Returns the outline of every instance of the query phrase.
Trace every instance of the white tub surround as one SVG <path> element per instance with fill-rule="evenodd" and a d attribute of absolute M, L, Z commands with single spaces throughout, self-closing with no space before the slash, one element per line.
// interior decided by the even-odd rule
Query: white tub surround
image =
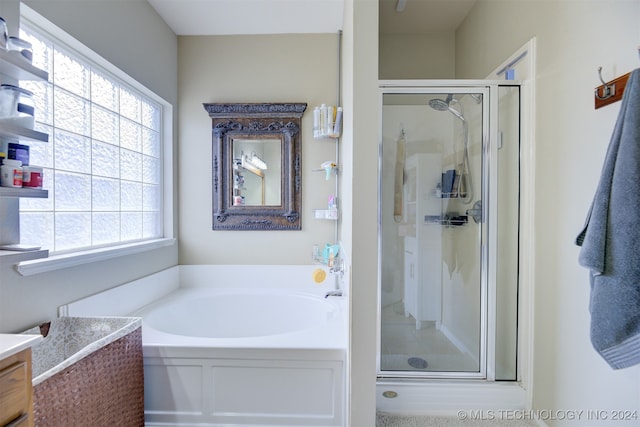
<path fill-rule="evenodd" d="M 324 296 L 335 289 L 335 279 L 330 273 L 320 285 L 313 282 L 313 272 L 318 266 L 179 266 L 122 286 L 112 291 L 120 294 L 126 286 L 127 298 L 139 301 L 157 282 L 162 291 L 130 314 L 142 317 L 145 382 L 145 425 L 150 426 L 236 425 L 257 426 L 313 426 L 336 427 L 345 425 L 345 368 L 348 337 L 348 305 L 345 297 Z M 96 310 L 102 314 L 118 314 L 118 300 L 107 292 L 67 305 L 63 310 L 72 315 Z M 172 286 L 165 280 L 169 277 L 178 278 Z"/>

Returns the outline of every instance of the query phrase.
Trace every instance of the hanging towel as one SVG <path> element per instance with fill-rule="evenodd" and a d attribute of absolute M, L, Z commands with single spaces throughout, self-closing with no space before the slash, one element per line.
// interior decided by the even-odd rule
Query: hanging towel
<path fill-rule="evenodd" d="M 631 73 L 624 92 L 621 106 L 607 152 L 598 186 L 583 229 L 576 239 L 576 244 L 580 246 L 579 263 L 590 270 L 590 298 L 589 307 L 591 318 L 590 334 L 592 345 L 612 368 L 617 369 L 629 367 L 640 363 L 640 68 Z"/>
<path fill-rule="evenodd" d="M 403 208 L 403 194 L 404 174 L 406 150 L 405 132 L 403 128 L 397 143 L 394 182 L 394 220 L 397 224 L 402 220 Z"/>

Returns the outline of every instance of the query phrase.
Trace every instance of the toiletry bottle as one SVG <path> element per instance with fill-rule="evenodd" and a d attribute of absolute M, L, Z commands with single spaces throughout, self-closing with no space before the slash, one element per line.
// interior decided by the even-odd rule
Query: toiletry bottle
<path fill-rule="evenodd" d="M 319 137 L 321 137 L 325 136 L 326 127 L 327 115 L 327 108 L 326 104 L 321 104 L 320 109 L 320 124 Z"/>
<path fill-rule="evenodd" d="M 337 109 L 335 122 L 333 128 L 332 137 L 337 138 L 340 136 L 341 132 L 342 121 L 343 111 L 342 107 L 338 107 Z"/>
<path fill-rule="evenodd" d="M 314 109 L 313 114 L 313 134 L 314 138 L 318 138 L 320 135 L 320 108 L 316 106 Z"/>

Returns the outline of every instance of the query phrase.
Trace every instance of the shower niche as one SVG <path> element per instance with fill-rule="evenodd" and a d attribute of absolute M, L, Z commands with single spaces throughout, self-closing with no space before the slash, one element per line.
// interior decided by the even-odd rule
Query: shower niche
<path fill-rule="evenodd" d="M 379 165 L 380 284 L 378 376 L 382 378 L 466 378 L 496 380 L 516 380 L 517 333 L 519 148 L 519 86 L 451 81 L 452 85 L 431 85 L 408 87 L 403 83 L 381 82 L 381 141 Z"/>

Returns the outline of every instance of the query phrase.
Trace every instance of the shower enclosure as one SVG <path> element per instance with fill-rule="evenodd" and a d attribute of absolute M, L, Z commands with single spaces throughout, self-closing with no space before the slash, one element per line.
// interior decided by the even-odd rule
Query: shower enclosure
<path fill-rule="evenodd" d="M 520 88 L 517 84 L 507 85 L 481 81 L 469 82 L 456 80 L 445 82 L 381 82 L 382 121 L 379 172 L 379 331 L 378 375 L 380 379 L 460 378 L 496 380 L 517 380 L 518 257 Z"/>

